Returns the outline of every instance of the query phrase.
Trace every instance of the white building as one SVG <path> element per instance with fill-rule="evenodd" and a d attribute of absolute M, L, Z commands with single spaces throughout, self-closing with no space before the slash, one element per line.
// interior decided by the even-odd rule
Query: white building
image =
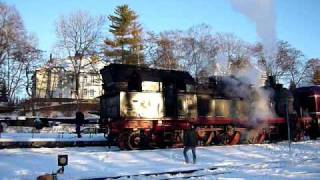
<path fill-rule="evenodd" d="M 76 92 L 75 88 L 76 86 L 75 73 L 74 68 L 70 59 L 51 59 L 45 66 L 35 71 L 33 78 L 33 98 L 46 98 L 48 99 L 59 98 L 76 99 Z M 93 99 L 101 95 L 102 91 L 102 82 L 99 70 L 104 67 L 105 63 L 99 60 L 94 60 L 90 58 L 81 60 L 82 65 L 80 69 L 79 82 L 79 99 Z"/>

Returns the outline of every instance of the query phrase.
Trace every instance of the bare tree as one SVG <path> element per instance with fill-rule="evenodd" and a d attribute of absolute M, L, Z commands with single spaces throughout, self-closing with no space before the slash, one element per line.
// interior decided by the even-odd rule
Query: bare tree
<path fill-rule="evenodd" d="M 18 12 L 14 7 L 9 6 L 2 2 L 0 2 L 0 65 L 4 63 L 9 58 L 10 54 L 15 48 L 25 33 L 24 27 L 22 21 Z"/>
<path fill-rule="evenodd" d="M 277 80 L 281 80 L 288 84 L 293 88 L 300 85 L 304 80 L 306 77 L 306 73 L 309 69 L 310 68 L 304 55 L 301 51 L 291 46 L 288 42 L 284 41 L 279 41 L 278 44 L 278 48 L 276 54 L 274 58 L 270 58 L 268 59 L 263 56 L 263 54 L 259 57 L 261 57 L 261 61 L 263 65 L 266 69 L 268 75 L 275 76 Z M 262 51 L 263 47 L 260 47 L 260 54 Z"/>
<path fill-rule="evenodd" d="M 197 79 L 200 74 L 200 71 L 202 71 L 208 66 L 210 61 L 214 61 L 215 55 L 216 55 L 216 51 L 215 46 L 212 46 L 211 42 L 214 42 L 213 35 L 212 37 L 211 29 L 208 25 L 202 24 L 200 25 L 194 26 L 188 29 L 184 38 L 183 39 L 182 44 L 182 48 L 184 53 L 183 62 L 181 62 L 181 66 L 182 65 L 184 69 L 189 70 Z"/>
<path fill-rule="evenodd" d="M 162 32 L 157 35 L 153 33 L 149 33 L 145 42 L 145 48 L 146 56 L 151 62 L 154 66 L 159 67 L 170 69 L 177 69 L 189 71 L 194 77 L 198 78 L 201 76 L 206 76 L 211 73 L 212 69 L 212 65 L 214 64 L 218 48 L 214 37 L 211 32 L 211 29 L 208 25 L 202 24 L 190 28 L 186 31 L 181 31 L 177 30 L 173 31 L 166 31 Z"/>
<path fill-rule="evenodd" d="M 220 66 L 218 70 L 220 73 L 225 74 L 236 73 L 241 70 L 246 68 L 251 63 L 252 56 L 251 45 L 248 43 L 242 40 L 233 34 L 229 33 L 217 33 L 215 37 L 218 45 L 218 52 L 217 56 L 219 57 L 219 62 Z"/>
<path fill-rule="evenodd" d="M 18 91 L 19 91 L 23 94 L 25 83 L 28 79 L 29 76 L 25 73 L 28 69 L 33 63 L 36 58 L 34 57 L 39 55 L 40 51 L 36 47 L 36 42 L 35 37 L 30 35 L 25 31 L 22 20 L 19 15 L 15 8 L 0 2 L 0 63 L 0 79 L 6 82 L 6 88 L 8 97 L 10 101 L 14 100 Z M 26 93 L 28 94 L 28 90 Z"/>
<path fill-rule="evenodd" d="M 166 31 L 161 33 L 158 35 L 152 32 L 148 32 L 147 36 L 144 41 L 145 43 L 145 48 L 146 58 L 149 58 L 150 62 L 153 66 L 168 69 L 178 69 L 178 58 L 175 53 L 176 38 L 172 35 L 176 32 L 170 32 Z"/>
<path fill-rule="evenodd" d="M 311 84 L 320 85 L 320 59 L 318 58 L 312 58 L 308 60 L 307 64 L 308 70 L 306 72 L 304 82 L 305 84 L 309 85 Z"/>
<path fill-rule="evenodd" d="M 105 23 L 105 18 L 102 16 L 92 16 L 88 13 L 83 11 L 78 11 L 72 13 L 67 16 L 61 16 L 59 20 L 56 24 L 56 33 L 58 40 L 58 46 L 64 53 L 72 63 L 73 70 L 73 74 L 75 81 L 75 94 L 77 99 L 79 99 L 80 74 L 83 69 L 89 64 L 84 62 L 84 59 L 97 54 L 98 43 L 99 43 L 102 37 L 101 35 L 101 31 Z"/>
<path fill-rule="evenodd" d="M 288 53 L 289 55 L 287 67 L 287 72 L 284 78 L 285 81 L 290 82 L 290 88 L 295 88 L 300 85 L 300 84 L 305 77 L 307 70 L 310 68 L 307 63 L 305 57 L 301 51 L 293 48 L 291 48 Z"/>

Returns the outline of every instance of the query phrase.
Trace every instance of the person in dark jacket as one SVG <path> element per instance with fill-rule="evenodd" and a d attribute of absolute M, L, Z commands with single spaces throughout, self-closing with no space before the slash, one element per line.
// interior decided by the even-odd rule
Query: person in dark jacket
<path fill-rule="evenodd" d="M 189 161 L 188 157 L 187 152 L 191 149 L 193 157 L 193 162 L 195 165 L 196 161 L 196 153 L 197 137 L 196 133 L 195 128 L 194 126 L 190 126 L 192 127 L 188 129 L 184 132 L 184 148 L 183 152 L 186 164 L 187 163 L 189 163 Z"/>
<path fill-rule="evenodd" d="M 37 115 L 34 121 L 34 125 L 35 129 L 39 132 L 42 128 L 42 124 L 41 120 L 38 115 Z"/>
<path fill-rule="evenodd" d="M 81 135 L 80 128 L 84 121 L 84 114 L 81 112 L 77 112 L 76 115 L 75 123 L 76 127 L 76 131 L 78 138 L 79 138 L 83 137 Z"/>
<path fill-rule="evenodd" d="M 147 135 L 146 135 L 144 130 L 142 130 L 144 129 L 140 130 L 140 142 L 139 143 L 140 149 L 144 149 L 142 150 L 148 149 L 149 140 L 148 139 Z"/>

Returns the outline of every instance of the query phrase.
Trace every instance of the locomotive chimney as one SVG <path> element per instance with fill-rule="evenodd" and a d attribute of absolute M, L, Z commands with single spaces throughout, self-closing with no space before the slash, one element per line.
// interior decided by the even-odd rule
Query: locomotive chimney
<path fill-rule="evenodd" d="M 266 81 L 265 82 L 265 86 L 268 87 L 275 88 L 276 86 L 276 77 L 274 76 L 268 76 Z"/>

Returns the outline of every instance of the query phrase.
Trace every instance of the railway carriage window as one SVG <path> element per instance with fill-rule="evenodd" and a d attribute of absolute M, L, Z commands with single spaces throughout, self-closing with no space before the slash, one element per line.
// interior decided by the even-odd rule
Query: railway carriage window
<path fill-rule="evenodd" d="M 136 72 L 134 71 L 129 78 L 128 85 L 128 90 L 131 91 L 137 91 L 141 92 L 142 91 L 142 87 L 141 83 L 142 84 L 140 75 Z"/>

